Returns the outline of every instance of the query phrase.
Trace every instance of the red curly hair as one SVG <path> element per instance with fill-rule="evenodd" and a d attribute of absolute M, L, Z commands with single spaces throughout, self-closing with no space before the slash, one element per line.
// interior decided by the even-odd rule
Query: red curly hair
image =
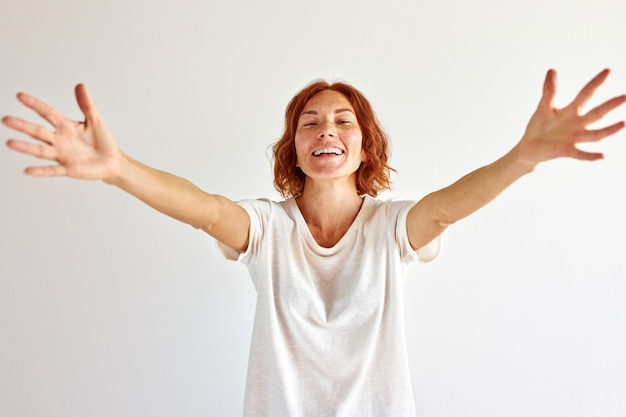
<path fill-rule="evenodd" d="M 366 161 L 361 164 L 356 173 L 356 183 L 358 195 L 369 195 L 375 197 L 378 193 L 391 187 L 390 173 L 395 170 L 388 165 L 389 155 L 389 141 L 387 135 L 381 126 L 369 102 L 362 93 L 350 85 L 342 82 L 330 83 L 321 80 L 314 82 L 303 89 L 293 97 L 287 107 L 285 115 L 285 126 L 283 135 L 272 147 L 274 162 L 274 186 L 284 198 L 296 197 L 302 194 L 306 175 L 297 166 L 297 158 L 295 148 L 295 135 L 297 128 L 299 116 L 310 99 L 317 94 L 323 91 L 330 90 L 342 94 L 351 104 L 355 111 L 358 123 L 361 129 L 363 139 L 362 148 L 366 156 Z"/>

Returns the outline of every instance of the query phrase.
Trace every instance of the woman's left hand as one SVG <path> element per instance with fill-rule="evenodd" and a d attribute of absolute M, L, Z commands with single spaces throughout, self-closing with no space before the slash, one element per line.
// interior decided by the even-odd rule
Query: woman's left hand
<path fill-rule="evenodd" d="M 587 83 L 570 104 L 560 109 L 554 107 L 553 102 L 556 92 L 556 70 L 549 70 L 546 76 L 543 89 L 543 94 L 537 109 L 529 121 L 524 135 L 518 145 L 521 159 L 525 162 L 533 166 L 541 162 L 561 157 L 568 157 L 583 160 L 597 160 L 603 158 L 603 154 L 599 153 L 583 151 L 576 146 L 580 143 L 597 142 L 620 131 L 625 125 L 624 120 L 606 127 L 597 129 L 589 129 L 588 126 L 599 121 L 610 112 L 626 102 L 626 95 L 621 95 L 611 99 L 583 114 L 583 108 L 593 95 L 599 86 L 606 80 L 610 71 L 605 69 Z"/>

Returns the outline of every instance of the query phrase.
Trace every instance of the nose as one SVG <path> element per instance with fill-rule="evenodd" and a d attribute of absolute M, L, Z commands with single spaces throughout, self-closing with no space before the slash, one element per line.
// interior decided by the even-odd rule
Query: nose
<path fill-rule="evenodd" d="M 319 128 L 318 136 L 319 138 L 330 137 L 335 137 L 336 135 L 336 131 L 332 123 L 327 122 L 320 125 L 320 130 Z"/>

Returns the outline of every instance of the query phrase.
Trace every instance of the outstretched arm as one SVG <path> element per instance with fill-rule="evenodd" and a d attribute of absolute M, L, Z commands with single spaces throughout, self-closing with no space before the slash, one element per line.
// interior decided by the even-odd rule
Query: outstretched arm
<path fill-rule="evenodd" d="M 626 125 L 621 121 L 604 128 L 593 130 L 587 127 L 600 120 L 611 111 L 623 104 L 626 100 L 626 95 L 618 96 L 596 107 L 585 114 L 581 114 L 582 109 L 597 89 L 607 78 L 610 70 L 604 70 L 589 82 L 569 105 L 561 109 L 556 109 L 552 103 L 556 92 L 556 72 L 550 69 L 546 76 L 543 89 L 543 94 L 537 109 L 531 118 L 522 139 L 505 155 L 493 163 L 478 169 L 463 177 L 452 185 L 427 195 L 412 208 L 407 219 L 407 229 L 410 242 L 415 249 L 421 248 L 437 237 L 450 225 L 476 211 L 494 199 L 503 191 L 522 176 L 533 171 L 539 163 L 561 157 L 566 157 L 591 161 L 601 159 L 603 154 L 586 152 L 576 147 L 579 143 L 596 142 L 616 133 Z"/>
<path fill-rule="evenodd" d="M 18 94 L 18 100 L 52 125 L 53 130 L 25 120 L 9 116 L 3 117 L 2 122 L 8 127 L 26 134 L 41 143 L 38 144 L 14 139 L 7 141 L 7 146 L 14 151 L 55 162 L 51 165 L 26 168 L 25 173 L 35 177 L 65 176 L 73 178 L 99 180 L 115 185 L 165 214 L 203 230 L 230 247 L 244 251 L 248 243 L 249 219 L 245 210 L 225 197 L 206 193 L 185 179 L 149 167 L 127 156 L 118 148 L 114 136 L 103 121 L 85 87 L 80 83 L 75 90 L 78 105 L 85 117 L 83 123 L 70 120 L 39 99 L 23 93 Z"/>

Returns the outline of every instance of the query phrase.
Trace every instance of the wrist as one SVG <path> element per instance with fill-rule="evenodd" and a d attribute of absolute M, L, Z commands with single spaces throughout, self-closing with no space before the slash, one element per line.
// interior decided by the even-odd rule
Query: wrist
<path fill-rule="evenodd" d="M 121 186 L 123 182 L 124 182 L 132 162 L 131 158 L 129 157 L 120 150 L 118 150 L 118 156 L 111 161 L 108 171 L 108 175 L 104 178 L 101 178 L 103 182 L 110 185 Z"/>
<path fill-rule="evenodd" d="M 525 152 L 523 145 L 523 141 L 520 141 L 517 145 L 513 147 L 509 153 L 509 156 L 516 169 L 519 170 L 522 175 L 533 172 L 536 168 L 538 166 L 539 162 L 533 159 L 531 155 Z"/>

